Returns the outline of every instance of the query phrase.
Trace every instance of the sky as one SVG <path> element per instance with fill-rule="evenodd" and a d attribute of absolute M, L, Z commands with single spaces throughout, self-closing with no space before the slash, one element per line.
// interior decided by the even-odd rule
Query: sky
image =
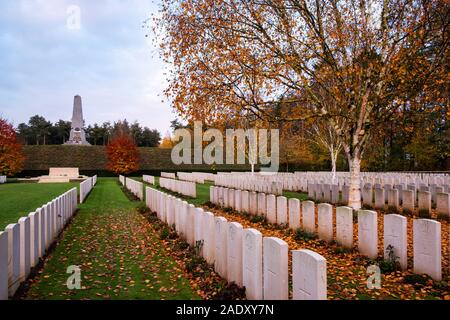
<path fill-rule="evenodd" d="M 22 122 L 27 122 L 31 116 L 38 114 L 53 122 L 63 119 L 69 121 L 72 115 L 73 97 L 78 94 L 82 97 L 84 117 L 86 124 L 101 123 L 105 121 L 114 121 L 125 118 L 130 121 L 138 120 L 142 125 L 158 130 L 164 135 L 175 115 L 162 93 L 166 85 L 165 74 L 167 67 L 160 59 L 157 50 L 151 42 L 151 37 L 145 38 L 148 30 L 142 27 L 144 21 L 151 17 L 151 13 L 157 14 L 158 6 L 153 0 L 21 0 L 5 1 L 1 0 L 0 5 L 0 117 L 5 118 L 16 126 Z"/>

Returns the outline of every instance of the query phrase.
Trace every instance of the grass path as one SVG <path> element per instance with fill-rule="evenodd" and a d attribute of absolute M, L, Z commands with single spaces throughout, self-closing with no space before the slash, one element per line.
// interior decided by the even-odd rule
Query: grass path
<path fill-rule="evenodd" d="M 25 298 L 30 299 L 194 299 L 199 298 L 192 290 L 188 281 L 173 259 L 167 255 L 159 239 L 152 232 L 147 220 L 134 209 L 143 203 L 129 201 L 121 190 L 115 179 L 101 178 L 84 205 L 80 205 L 80 210 L 62 239 L 46 262 L 42 272 L 34 280 Z M 66 285 L 67 278 L 71 275 L 65 272 L 70 264 L 81 267 L 81 290 L 69 290 Z"/>
<path fill-rule="evenodd" d="M 25 216 L 67 191 L 74 187 L 78 187 L 80 183 L 61 183 L 49 184 L 27 183 L 11 182 L 13 183 L 0 184 L 0 230 L 3 230 L 8 224 L 17 222 L 19 218 Z"/>

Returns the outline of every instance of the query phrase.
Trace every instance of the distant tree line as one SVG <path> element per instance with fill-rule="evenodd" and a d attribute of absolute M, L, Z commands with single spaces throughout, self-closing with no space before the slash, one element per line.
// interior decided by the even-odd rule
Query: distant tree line
<path fill-rule="evenodd" d="M 108 121 L 101 124 L 88 125 L 85 129 L 86 135 L 86 139 L 93 145 L 107 145 L 112 138 L 120 133 L 130 135 L 134 140 L 138 147 L 158 147 L 162 136 L 157 130 L 142 126 L 136 121 L 130 124 L 126 119 L 112 123 Z M 31 117 L 28 123 L 20 123 L 17 128 L 17 134 L 20 141 L 26 145 L 52 145 L 63 144 L 69 139 L 71 127 L 71 122 L 62 120 L 53 123 L 38 115 Z"/>

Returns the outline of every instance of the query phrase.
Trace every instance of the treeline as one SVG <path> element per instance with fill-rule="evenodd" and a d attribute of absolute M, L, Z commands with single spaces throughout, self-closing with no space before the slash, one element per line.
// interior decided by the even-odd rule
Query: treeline
<path fill-rule="evenodd" d="M 135 142 L 138 147 L 158 147 L 162 136 L 157 130 L 142 126 L 136 121 L 130 124 L 125 118 L 125 120 L 114 122 L 105 122 L 101 124 L 88 125 L 85 129 L 87 141 L 93 145 L 107 145 L 112 137 L 120 133 L 126 133 L 133 137 Z M 22 123 L 18 125 L 17 130 L 18 137 L 24 145 L 57 145 L 65 143 L 70 137 L 71 121 L 58 120 L 60 121 L 53 123 L 38 115 L 34 115 L 27 123 Z"/>

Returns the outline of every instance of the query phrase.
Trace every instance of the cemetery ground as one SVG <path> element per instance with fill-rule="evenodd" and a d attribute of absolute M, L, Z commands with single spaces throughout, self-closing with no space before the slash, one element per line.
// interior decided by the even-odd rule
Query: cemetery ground
<path fill-rule="evenodd" d="M 101 177 L 85 203 L 79 206 L 79 210 L 63 234 L 53 252 L 45 259 L 44 266 L 35 278 L 28 281 L 29 288 L 21 298 L 30 299 L 195 299 L 199 297 L 191 287 L 188 280 L 176 262 L 168 253 L 144 216 L 140 214 L 137 209 L 142 203 L 128 199 L 117 184 L 117 179 Z M 66 283 L 69 275 L 66 268 L 72 265 L 80 266 L 81 272 L 81 289 L 68 289 Z"/>
<path fill-rule="evenodd" d="M 375 299 L 441 299 L 450 300 L 449 247 L 449 222 L 442 220 L 442 259 L 443 281 L 434 281 L 426 275 L 415 275 L 412 271 L 412 233 L 413 217 L 408 216 L 408 270 L 404 271 L 396 270 L 393 264 L 385 263 L 382 258 L 383 254 L 382 249 L 378 254 L 378 259 L 372 260 L 361 255 L 356 248 L 351 250 L 340 247 L 334 241 L 329 243 L 319 239 L 313 234 L 298 230 L 294 231 L 288 228 L 268 223 L 262 217 L 234 211 L 230 208 L 219 208 L 209 202 L 209 188 L 212 183 L 197 184 L 197 196 L 196 200 L 176 193 L 176 196 L 185 200 L 189 203 L 199 206 L 203 206 L 204 210 L 225 218 L 229 221 L 239 222 L 245 228 L 253 228 L 258 230 L 266 237 L 277 237 L 287 242 L 290 250 L 307 249 L 313 250 L 323 256 L 327 261 L 328 299 L 346 299 L 350 300 Z M 381 271 L 381 289 L 368 289 L 367 280 L 370 274 L 367 274 L 367 267 L 374 264 L 379 264 Z M 378 234 L 379 248 L 383 248 L 383 216 L 384 212 L 378 211 Z M 284 196 L 297 198 L 301 200 L 307 200 L 307 195 L 303 193 L 284 192 Z M 357 244 L 357 224 L 354 222 L 354 244 Z M 148 185 L 174 195 L 174 193 L 159 187 L 157 179 L 156 186 Z M 334 213 L 334 235 L 336 230 Z M 316 231 L 317 229 L 317 210 L 316 212 Z"/>
<path fill-rule="evenodd" d="M 17 220 L 40 207 L 60 195 L 74 187 L 78 187 L 80 183 L 54 183 L 44 184 L 30 183 L 14 182 L 14 180 L 5 184 L 0 184 L 0 197 L 3 201 L 0 201 L 0 230 L 3 230 L 8 224 L 17 222 Z"/>

